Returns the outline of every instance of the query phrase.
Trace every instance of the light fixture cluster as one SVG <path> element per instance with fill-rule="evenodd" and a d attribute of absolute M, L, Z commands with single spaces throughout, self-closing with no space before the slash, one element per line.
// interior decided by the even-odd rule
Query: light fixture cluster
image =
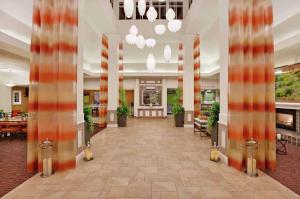
<path fill-rule="evenodd" d="M 138 35 L 138 30 L 136 26 L 134 25 L 132 25 L 129 31 L 129 34 L 126 35 L 126 42 L 131 45 L 135 45 L 138 47 L 136 48 L 142 49 L 146 46 L 145 45 L 149 48 L 153 48 L 156 44 L 156 40 L 152 38 L 145 39 L 143 35 Z"/>
<path fill-rule="evenodd" d="M 153 48 L 156 44 L 156 40 L 152 38 L 145 39 L 143 35 L 138 35 L 138 30 L 136 26 L 132 25 L 129 31 L 129 34 L 126 35 L 126 42 L 131 45 L 136 45 L 138 49 L 143 49 L 145 45 L 150 48 Z M 182 21 L 177 19 L 176 18 L 176 14 L 172 8 L 169 8 L 166 13 L 166 17 L 168 22 L 167 26 L 169 31 L 173 33 L 177 32 L 181 29 L 182 25 Z M 138 6 L 137 6 L 140 16 L 146 15 L 148 19 L 151 23 L 155 22 L 158 16 L 156 9 L 151 5 L 146 14 L 146 0 L 138 0 Z M 131 18 L 133 16 L 134 8 L 134 0 L 124 0 L 124 11 L 127 18 Z M 147 58 L 147 67 L 148 71 L 152 73 L 155 69 L 155 59 L 154 55 L 150 53 Z M 172 51 L 170 45 L 165 45 L 164 50 L 164 57 L 166 62 L 170 62 L 172 54 Z M 163 35 L 166 31 L 167 27 L 163 24 L 157 24 L 154 29 L 155 33 L 158 35 Z M 163 2 L 166 0 L 159 0 L 159 2 Z"/>

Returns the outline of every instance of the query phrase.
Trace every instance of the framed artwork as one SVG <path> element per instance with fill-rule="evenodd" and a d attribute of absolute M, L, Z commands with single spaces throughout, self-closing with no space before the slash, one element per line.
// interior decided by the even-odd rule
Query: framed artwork
<path fill-rule="evenodd" d="M 21 93 L 22 95 L 22 92 L 18 90 L 14 90 L 12 93 L 13 106 L 14 105 L 21 105 L 22 104 L 22 100 L 21 97 L 22 99 Z"/>

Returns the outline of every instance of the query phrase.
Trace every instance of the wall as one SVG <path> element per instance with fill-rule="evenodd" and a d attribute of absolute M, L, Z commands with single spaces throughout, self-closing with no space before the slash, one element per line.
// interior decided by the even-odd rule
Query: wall
<path fill-rule="evenodd" d="M 11 87 L 8 87 L 3 84 L 0 84 L 0 110 L 3 110 L 5 112 L 11 112 Z"/>
<path fill-rule="evenodd" d="M 21 86 L 14 86 L 16 87 L 12 87 L 11 96 L 12 98 L 12 95 L 13 91 L 21 91 L 21 105 L 13 105 L 12 103 L 12 110 L 18 110 L 22 112 L 28 112 L 28 96 L 26 94 L 26 89 L 29 87 Z M 12 99 L 11 97 L 11 102 L 12 100 Z"/>

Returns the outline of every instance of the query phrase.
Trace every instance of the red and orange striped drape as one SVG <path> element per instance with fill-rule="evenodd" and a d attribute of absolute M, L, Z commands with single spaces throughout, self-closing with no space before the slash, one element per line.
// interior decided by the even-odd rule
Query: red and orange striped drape
<path fill-rule="evenodd" d="M 179 43 L 179 47 L 178 60 L 178 73 L 179 71 L 178 78 L 178 89 L 182 90 L 183 92 L 183 43 Z M 180 99 L 181 103 L 183 103 L 183 98 Z"/>
<path fill-rule="evenodd" d="M 101 38 L 102 46 L 101 57 L 101 61 L 100 84 L 100 99 L 99 118 L 99 127 L 103 128 L 106 127 L 107 123 L 106 119 L 107 115 L 108 97 L 108 67 L 109 47 L 108 38 L 104 35 L 103 34 Z"/>
<path fill-rule="evenodd" d="M 193 54 L 194 60 L 194 116 L 197 117 L 200 115 L 201 103 L 201 95 L 200 76 L 200 38 L 198 34 L 194 39 L 194 46 L 193 44 L 194 50 L 194 56 Z"/>
<path fill-rule="evenodd" d="M 230 0 L 229 11 L 229 24 L 230 28 L 229 45 L 229 111 L 228 134 L 229 141 L 228 146 L 229 164 L 238 169 L 242 170 L 245 159 L 245 140 L 253 138 L 259 142 L 258 157 L 258 167 L 261 169 L 275 169 L 276 164 L 275 133 L 275 109 L 274 66 L 273 62 L 274 52 L 272 25 L 273 21 L 272 6 L 271 0 Z"/>
<path fill-rule="evenodd" d="M 119 90 L 123 89 L 124 76 L 123 75 L 124 66 L 123 55 L 123 43 L 121 43 L 123 42 L 119 43 Z"/>
<path fill-rule="evenodd" d="M 28 132 L 27 165 L 29 171 L 42 170 L 41 150 L 39 144 L 46 139 L 52 140 L 54 144 L 53 149 L 53 164 L 54 170 L 65 170 L 75 167 L 75 158 L 76 152 L 75 143 L 77 126 L 76 125 L 76 103 L 77 97 L 76 93 L 77 71 L 76 59 L 77 51 L 77 28 L 78 24 L 77 5 L 77 0 L 33 0 L 33 25 L 31 43 L 30 68 L 30 83 L 29 106 Z"/>

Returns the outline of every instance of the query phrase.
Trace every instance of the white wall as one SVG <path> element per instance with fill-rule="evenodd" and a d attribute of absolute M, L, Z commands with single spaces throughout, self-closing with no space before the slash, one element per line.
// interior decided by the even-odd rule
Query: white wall
<path fill-rule="evenodd" d="M 5 112 L 11 112 L 11 107 L 12 109 L 11 102 L 11 87 L 8 87 L 3 84 L 0 84 L 0 110 L 3 110 Z"/>

